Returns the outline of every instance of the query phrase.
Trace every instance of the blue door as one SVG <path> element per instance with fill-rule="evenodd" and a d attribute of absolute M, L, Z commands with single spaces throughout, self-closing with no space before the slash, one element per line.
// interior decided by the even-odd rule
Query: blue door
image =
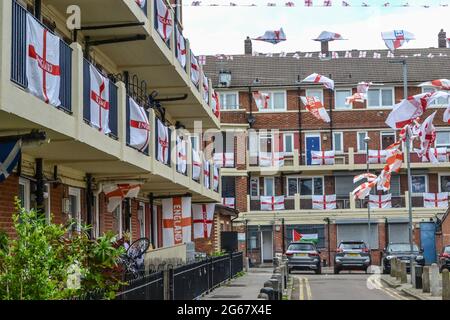
<path fill-rule="evenodd" d="M 311 165 L 311 151 L 320 151 L 320 136 L 307 136 L 306 139 L 306 153 L 307 165 Z"/>
<path fill-rule="evenodd" d="M 436 226 L 434 222 L 424 222 L 420 224 L 421 246 L 424 250 L 424 256 L 426 264 L 431 264 L 436 262 L 437 255 L 436 252 L 436 244 L 435 240 Z"/>

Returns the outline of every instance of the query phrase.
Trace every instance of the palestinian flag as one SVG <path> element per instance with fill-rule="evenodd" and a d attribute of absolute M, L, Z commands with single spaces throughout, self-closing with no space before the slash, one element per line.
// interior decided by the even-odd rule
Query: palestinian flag
<path fill-rule="evenodd" d="M 318 242 L 318 234 L 303 234 L 299 232 L 294 229 L 293 232 L 293 241 L 296 242 L 311 242 L 317 244 Z"/>

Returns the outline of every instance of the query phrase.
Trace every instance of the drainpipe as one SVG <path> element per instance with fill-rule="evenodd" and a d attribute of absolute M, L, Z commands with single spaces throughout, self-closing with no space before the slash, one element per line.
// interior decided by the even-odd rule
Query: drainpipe
<path fill-rule="evenodd" d="M 95 203 L 95 211 L 99 218 L 97 221 L 97 224 L 96 228 L 98 229 L 98 233 L 97 234 L 97 229 L 95 232 L 97 236 L 100 236 L 100 212 L 99 199 L 100 193 L 102 193 L 103 184 L 102 183 L 98 183 L 98 188 L 94 195 L 96 195 L 95 196 L 97 200 Z"/>
<path fill-rule="evenodd" d="M 40 216 L 44 214 L 44 185 L 43 164 L 43 160 L 42 158 L 38 158 L 34 161 L 36 161 L 36 171 L 35 175 L 36 183 L 36 189 L 35 193 L 36 199 L 36 207 L 37 211 Z"/>
<path fill-rule="evenodd" d="M 157 247 L 154 237 L 154 230 L 155 226 L 153 224 L 155 212 L 153 211 L 154 207 L 154 195 L 155 194 L 151 193 L 149 195 L 150 214 L 150 220 L 151 224 L 150 233 L 150 238 L 153 248 L 156 249 Z"/>
<path fill-rule="evenodd" d="M 331 89 L 329 89 L 330 94 L 329 101 L 330 107 L 329 105 L 330 113 L 330 140 L 331 150 L 334 150 L 333 145 L 333 110 L 332 108 L 334 91 Z M 332 75 L 330 74 L 329 73 L 329 78 L 331 79 Z"/>

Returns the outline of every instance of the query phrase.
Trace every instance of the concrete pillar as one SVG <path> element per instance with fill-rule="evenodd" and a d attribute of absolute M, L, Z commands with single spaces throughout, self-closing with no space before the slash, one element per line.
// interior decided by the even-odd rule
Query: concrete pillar
<path fill-rule="evenodd" d="M 450 270 L 444 269 L 442 273 L 442 300 L 450 300 L 450 282 L 449 271 Z"/>
<path fill-rule="evenodd" d="M 423 291 L 425 293 L 429 293 L 430 291 L 430 267 L 426 266 L 423 269 L 422 279 Z"/>
<path fill-rule="evenodd" d="M 411 283 L 414 289 L 415 285 L 415 271 L 416 261 L 414 260 L 412 260 L 410 264 L 410 267 Z"/>
<path fill-rule="evenodd" d="M 400 265 L 401 265 L 400 276 L 401 283 L 407 283 L 407 263 L 404 261 L 402 261 Z"/>
<path fill-rule="evenodd" d="M 297 193 L 293 196 L 295 197 L 294 200 L 294 207 L 296 211 L 299 211 L 301 208 L 300 198 L 300 194 Z"/>
<path fill-rule="evenodd" d="M 391 259 L 391 263 L 390 276 L 392 277 L 396 277 L 396 259 Z"/>
<path fill-rule="evenodd" d="M 395 261 L 396 259 L 396 272 L 395 270 L 396 280 L 402 281 L 401 280 L 401 262 L 400 260 L 396 258 Z"/>
<path fill-rule="evenodd" d="M 349 194 L 350 208 L 352 210 L 356 210 L 356 203 L 355 198 L 352 193 Z"/>
<path fill-rule="evenodd" d="M 440 274 L 439 273 L 439 269 L 436 263 L 434 263 L 431 265 L 430 272 L 430 291 L 432 296 L 439 296 L 441 293 L 440 283 L 439 278 Z"/>
<path fill-rule="evenodd" d="M 348 165 L 353 166 L 354 166 L 354 149 L 355 148 L 351 147 L 349 148 L 348 149 Z"/>

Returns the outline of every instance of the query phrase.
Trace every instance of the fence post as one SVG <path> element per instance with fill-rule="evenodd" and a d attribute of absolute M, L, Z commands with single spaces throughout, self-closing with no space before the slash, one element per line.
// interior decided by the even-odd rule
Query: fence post
<path fill-rule="evenodd" d="M 445 269 L 442 272 L 442 300 L 450 300 L 450 285 L 449 270 Z"/>
<path fill-rule="evenodd" d="M 234 253 L 230 252 L 229 267 L 230 273 L 229 280 L 231 281 L 233 277 L 233 262 L 232 264 L 233 258 L 233 254 Z"/>
<path fill-rule="evenodd" d="M 390 275 L 392 277 L 396 277 L 395 270 L 396 272 L 396 261 L 395 259 L 391 259 Z"/>
<path fill-rule="evenodd" d="M 433 263 L 431 266 L 430 270 L 431 272 L 430 283 L 431 295 L 434 296 L 438 296 L 442 293 L 440 293 L 439 272 L 439 269 L 436 263 Z"/>
<path fill-rule="evenodd" d="M 430 293 L 430 284 L 429 267 L 427 266 L 426 265 L 423 269 L 422 277 L 422 281 L 423 291 L 425 293 Z"/>
<path fill-rule="evenodd" d="M 400 280 L 401 278 L 401 283 L 407 283 L 407 266 L 406 262 L 402 261 L 400 266 L 401 266 L 401 273 Z"/>
<path fill-rule="evenodd" d="M 411 278 L 410 280 L 413 288 L 415 288 L 415 282 L 416 278 L 415 275 L 415 271 L 416 261 L 413 259 L 411 259 L 410 264 L 410 272 Z"/>
<path fill-rule="evenodd" d="M 173 269 L 169 267 L 166 267 L 163 271 L 164 294 L 164 300 L 173 300 L 174 295 L 173 294 Z"/>

